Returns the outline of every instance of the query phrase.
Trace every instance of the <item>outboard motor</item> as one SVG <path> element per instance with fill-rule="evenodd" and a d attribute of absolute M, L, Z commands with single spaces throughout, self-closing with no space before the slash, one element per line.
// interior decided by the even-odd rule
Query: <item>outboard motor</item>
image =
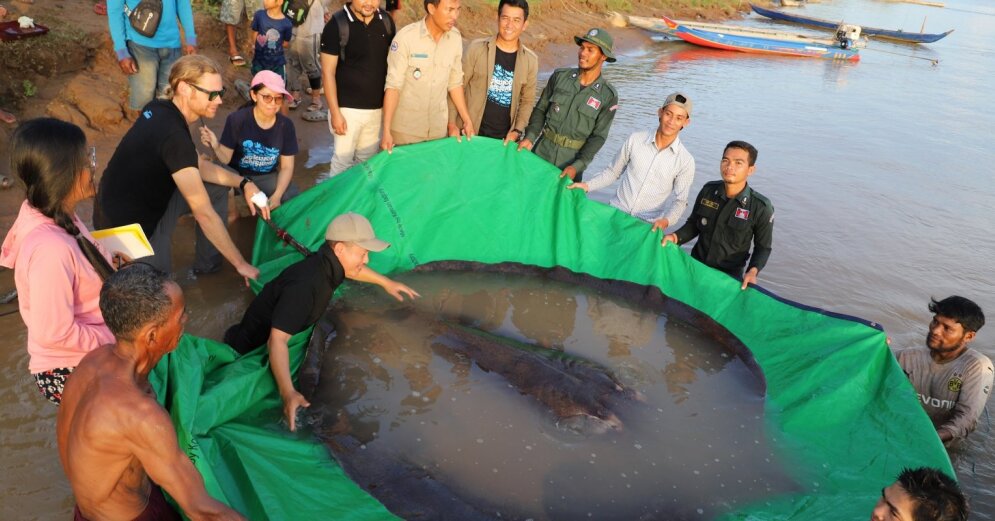
<path fill-rule="evenodd" d="M 838 28 L 836 34 L 836 39 L 842 49 L 849 49 L 855 47 L 860 42 L 861 32 L 861 26 L 846 24 L 841 24 Z"/>

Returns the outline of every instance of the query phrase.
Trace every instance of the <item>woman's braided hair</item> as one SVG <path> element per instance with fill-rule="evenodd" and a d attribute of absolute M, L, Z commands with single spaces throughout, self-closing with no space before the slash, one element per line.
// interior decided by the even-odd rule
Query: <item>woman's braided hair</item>
<path fill-rule="evenodd" d="M 28 204 L 53 221 L 67 233 L 75 238 L 81 250 L 102 280 L 106 279 L 114 270 L 102 253 L 79 230 L 65 206 L 66 201 L 71 195 L 77 184 L 77 179 L 85 168 L 89 168 L 86 146 L 86 136 L 79 127 L 71 123 L 52 118 L 37 118 L 22 123 L 16 130 L 11 141 L 10 157 L 12 170 L 25 185 Z"/>

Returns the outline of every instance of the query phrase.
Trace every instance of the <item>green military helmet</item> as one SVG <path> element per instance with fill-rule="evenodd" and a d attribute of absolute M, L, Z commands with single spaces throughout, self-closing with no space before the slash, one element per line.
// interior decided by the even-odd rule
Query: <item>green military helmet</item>
<path fill-rule="evenodd" d="M 592 28 L 583 36 L 575 36 L 574 40 L 577 45 L 581 45 L 581 41 L 586 41 L 594 45 L 598 46 L 606 57 L 608 62 L 615 62 L 616 59 L 613 53 L 613 38 L 606 30 L 599 28 Z"/>

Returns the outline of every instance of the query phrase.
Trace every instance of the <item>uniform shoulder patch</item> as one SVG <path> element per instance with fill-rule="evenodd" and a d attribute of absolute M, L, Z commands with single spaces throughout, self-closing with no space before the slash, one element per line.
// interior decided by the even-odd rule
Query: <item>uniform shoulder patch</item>
<path fill-rule="evenodd" d="M 391 43 L 390 50 L 392 52 L 397 52 L 397 51 L 399 47 L 397 40 L 396 39 Z"/>

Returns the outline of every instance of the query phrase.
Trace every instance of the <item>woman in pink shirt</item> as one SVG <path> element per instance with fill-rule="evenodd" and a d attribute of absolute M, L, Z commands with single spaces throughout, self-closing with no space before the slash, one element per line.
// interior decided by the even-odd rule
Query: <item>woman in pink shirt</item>
<path fill-rule="evenodd" d="M 13 269 L 21 316 L 28 329 L 29 369 L 45 397 L 58 405 L 66 379 L 84 355 L 97 347 L 115 341 L 99 310 L 99 294 L 103 279 L 113 271 L 107 253 L 97 245 L 75 212 L 77 204 L 94 196 L 93 177 L 96 165 L 93 150 L 88 149 L 84 132 L 76 125 L 51 118 L 40 118 L 25 122 L 17 128 L 11 141 L 11 168 L 26 186 L 26 199 L 21 205 L 18 216 L 0 249 L 0 265 Z"/>

